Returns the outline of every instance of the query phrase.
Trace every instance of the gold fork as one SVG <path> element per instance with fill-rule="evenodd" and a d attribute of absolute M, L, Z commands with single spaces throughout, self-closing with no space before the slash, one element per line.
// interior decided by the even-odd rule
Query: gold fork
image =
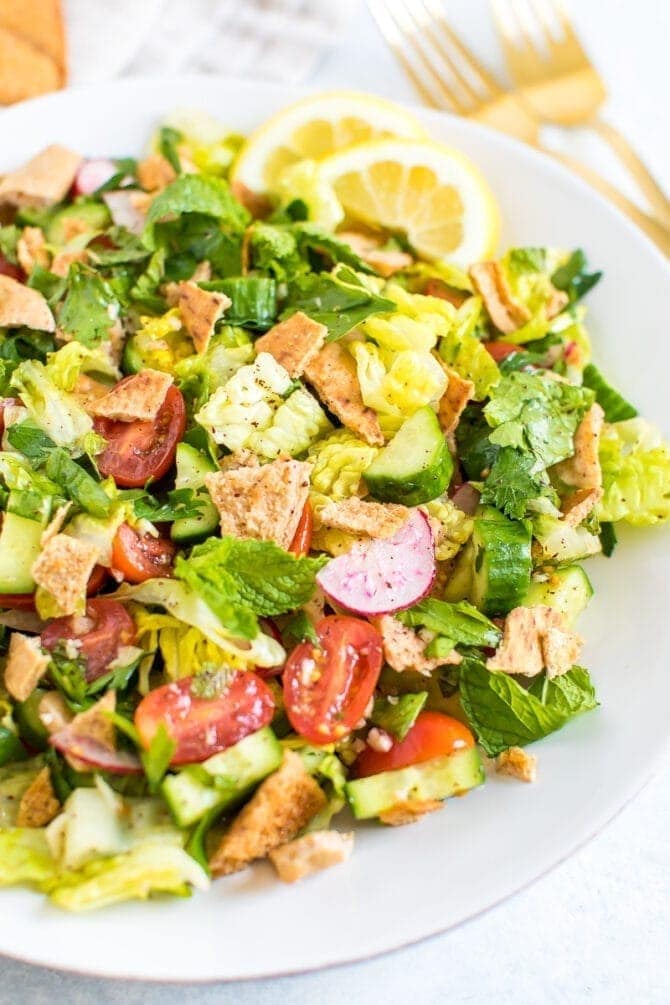
<path fill-rule="evenodd" d="M 446 109 L 456 114 L 477 120 L 530 144 L 564 163 L 607 197 L 648 235 L 666 255 L 670 255 L 670 232 L 658 221 L 643 211 L 605 179 L 578 161 L 543 147 L 540 142 L 540 122 L 531 110 L 515 93 L 506 91 L 462 42 L 447 22 L 439 0 L 368 0 L 368 6 L 384 38 L 424 102 L 435 108 Z"/>
<path fill-rule="evenodd" d="M 581 44 L 566 13 L 562 0 L 532 0 L 522 5 L 518 0 L 490 0 L 509 72 L 515 85 L 539 118 L 545 122 L 568 126 L 583 125 L 592 129 L 607 143 L 636 182 L 659 218 L 666 226 L 670 226 L 670 201 L 659 183 L 625 137 L 597 114 L 607 97 L 605 85 Z"/>

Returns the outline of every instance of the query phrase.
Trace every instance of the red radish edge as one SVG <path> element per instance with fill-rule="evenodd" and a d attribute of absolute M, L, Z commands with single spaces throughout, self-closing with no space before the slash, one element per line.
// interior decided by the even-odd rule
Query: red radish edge
<path fill-rule="evenodd" d="M 107 158 L 97 158 L 84 161 L 80 167 L 75 178 L 73 189 L 75 195 L 91 195 L 111 178 L 117 171 L 115 164 Z"/>
<path fill-rule="evenodd" d="M 346 554 L 333 559 L 317 574 L 317 582 L 327 596 L 337 604 L 356 614 L 369 616 L 395 612 L 410 607 L 429 593 L 436 575 L 434 538 L 427 516 L 416 508 L 401 528 L 392 537 L 358 543 Z"/>
<path fill-rule="evenodd" d="M 73 735 L 71 731 L 66 728 L 50 736 L 50 743 L 60 752 L 75 758 L 87 765 L 114 774 L 142 774 L 142 766 L 138 757 L 133 752 L 112 750 L 98 741 L 91 738 Z"/>
<path fill-rule="evenodd" d="M 480 499 L 480 493 L 468 482 L 464 482 L 456 491 L 452 497 L 452 501 L 460 510 L 468 515 L 474 515 L 478 507 Z"/>

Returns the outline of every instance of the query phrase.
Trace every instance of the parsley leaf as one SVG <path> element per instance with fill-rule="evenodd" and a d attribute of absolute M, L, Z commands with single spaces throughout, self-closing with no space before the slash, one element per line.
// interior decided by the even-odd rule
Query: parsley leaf
<path fill-rule="evenodd" d="M 391 734 L 395 739 L 400 741 L 404 740 L 424 706 L 428 697 L 428 692 L 422 692 L 402 694 L 393 704 L 388 698 L 379 698 L 375 699 L 370 721 L 374 725 Z"/>
<path fill-rule="evenodd" d="M 528 501 L 541 495 L 545 486 L 539 478 L 531 473 L 534 466 L 533 454 L 522 452 L 510 447 L 504 447 L 499 452 L 484 483 L 481 498 L 482 504 L 489 504 L 500 510 L 513 519 L 522 519 L 525 514 Z"/>
<path fill-rule="evenodd" d="M 283 627 L 281 632 L 282 638 L 285 648 L 289 648 L 304 641 L 309 641 L 317 646 L 319 640 L 314 627 L 311 621 L 304 610 L 299 610 L 287 620 Z"/>
<path fill-rule="evenodd" d="M 135 516 L 139 519 L 146 519 L 152 522 L 172 522 L 180 519 L 196 517 L 200 515 L 205 504 L 205 499 L 197 497 L 193 489 L 187 487 L 168 491 L 166 501 L 160 501 L 146 491 L 134 499 L 134 508 Z"/>
<path fill-rule="evenodd" d="M 439 636 L 447 638 L 451 643 L 450 649 L 459 644 L 470 646 L 496 646 L 502 635 L 497 627 L 471 604 L 466 601 L 452 603 L 432 598 L 421 601 L 408 610 L 402 612 L 396 616 L 400 622 L 409 627 L 422 627 L 434 632 Z"/>
<path fill-rule="evenodd" d="M 571 303 L 575 303 L 588 293 L 599 282 L 603 272 L 588 273 L 586 256 L 581 249 L 576 249 L 566 263 L 558 268 L 551 277 L 552 284 L 558 289 L 567 293 Z"/>
<path fill-rule="evenodd" d="M 341 265 L 330 273 L 314 273 L 297 277 L 289 283 L 288 296 L 281 316 L 282 320 L 288 318 L 298 311 L 302 311 L 315 321 L 324 324 L 329 330 L 327 341 L 333 341 L 342 337 L 372 314 L 392 312 L 397 308 L 393 302 L 374 293 L 364 285 L 359 276 L 351 268 Z"/>
<path fill-rule="evenodd" d="M 539 739 L 560 728 L 576 715 L 594 708 L 598 705 L 588 671 L 576 666 L 565 674 L 550 681 L 541 676 L 528 691 L 507 673 L 489 671 L 481 661 L 469 659 L 464 661 L 460 668 L 459 680 L 460 700 L 470 725 L 487 755 L 494 756 L 513 745 L 522 746 Z"/>
<path fill-rule="evenodd" d="M 109 337 L 110 329 L 119 310 L 119 304 L 107 282 L 90 269 L 80 263 L 73 263 L 69 269 L 67 294 L 59 313 L 59 325 L 62 330 L 87 347 L 94 348 Z"/>

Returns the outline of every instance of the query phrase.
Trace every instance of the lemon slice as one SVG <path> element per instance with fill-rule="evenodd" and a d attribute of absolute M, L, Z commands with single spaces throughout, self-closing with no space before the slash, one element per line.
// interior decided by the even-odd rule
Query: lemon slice
<path fill-rule="evenodd" d="M 478 168 L 463 154 L 451 148 L 425 140 L 388 139 L 356 145 L 323 159 L 318 166 L 319 178 L 331 186 L 350 221 L 358 221 L 390 231 L 403 233 L 420 256 L 430 260 L 447 260 L 463 269 L 493 253 L 497 242 L 499 230 L 499 213 L 493 194 Z"/>
<path fill-rule="evenodd" d="M 410 113 L 388 101 L 358 92 L 338 91 L 311 96 L 286 107 L 268 120 L 250 136 L 235 164 L 231 177 L 257 192 L 274 191 L 278 177 L 284 169 L 303 159 L 319 159 L 351 145 L 385 137 L 426 138 L 427 132 Z"/>

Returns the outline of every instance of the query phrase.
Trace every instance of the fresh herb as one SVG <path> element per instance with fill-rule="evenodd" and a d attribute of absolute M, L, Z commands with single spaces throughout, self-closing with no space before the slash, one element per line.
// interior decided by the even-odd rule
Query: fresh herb
<path fill-rule="evenodd" d="M 22 454 L 37 465 L 41 465 L 53 450 L 57 449 L 55 443 L 38 427 L 32 421 L 27 419 L 22 422 L 13 424 L 6 431 L 7 440 L 11 447 Z"/>
<path fill-rule="evenodd" d="M 528 691 L 507 673 L 489 671 L 483 663 L 476 660 L 466 660 L 460 669 L 459 686 L 461 703 L 470 725 L 487 755 L 494 756 L 511 746 L 531 743 L 559 729 L 575 716 L 597 707 L 595 692 L 587 671 L 576 666 L 565 674 L 548 681 L 542 676 Z"/>
<path fill-rule="evenodd" d="M 176 749 L 176 741 L 168 734 L 165 724 L 161 722 L 151 741 L 149 748 L 140 752 L 140 756 L 148 784 L 150 793 L 154 795 L 158 792 Z"/>
<path fill-rule="evenodd" d="M 26 751 L 17 734 L 11 729 L 4 725 L 0 725 L 0 766 L 4 765 L 10 762 L 24 760 L 28 757 Z"/>
<path fill-rule="evenodd" d="M 63 695 L 71 709 L 76 712 L 83 711 L 91 706 L 93 702 L 89 697 L 88 684 L 86 678 L 86 662 L 84 657 L 68 655 L 68 643 L 62 640 L 50 653 L 49 673 L 53 682 Z"/>
<path fill-rule="evenodd" d="M 222 279 L 200 284 L 203 289 L 222 292 L 232 301 L 226 312 L 226 322 L 231 325 L 249 327 L 263 332 L 275 322 L 277 310 L 276 280 L 266 277 L 250 276 Z"/>
<path fill-rule="evenodd" d="M 602 276 L 602 272 L 587 273 L 587 262 L 585 254 L 581 249 L 576 249 L 566 263 L 558 268 L 551 277 L 552 284 L 558 289 L 567 293 L 571 303 L 575 303 L 587 294 L 598 282 Z"/>
<path fill-rule="evenodd" d="M 168 162 L 176 173 L 178 175 L 182 173 L 181 163 L 178 151 L 178 146 L 183 140 L 183 136 L 181 132 L 169 126 L 164 126 L 160 128 L 158 136 L 158 148 L 160 153 Z"/>
<path fill-rule="evenodd" d="M 600 525 L 600 539 L 603 555 L 608 558 L 611 557 L 617 545 L 618 541 L 614 523 L 610 522 L 602 522 Z"/>
<path fill-rule="evenodd" d="M 423 627 L 450 641 L 448 652 L 456 645 L 496 647 L 500 640 L 501 633 L 494 623 L 467 601 L 452 603 L 432 598 L 421 601 L 408 610 L 400 613 L 397 617 L 400 622 L 409 627 Z"/>
<path fill-rule="evenodd" d="M 164 297 L 157 291 L 164 278 L 166 252 L 164 248 L 159 248 L 152 255 L 146 267 L 129 290 L 129 296 L 136 305 L 156 313 L 162 313 L 165 307 Z"/>
<path fill-rule="evenodd" d="M 370 718 L 370 722 L 390 734 L 398 741 L 404 740 L 424 706 L 428 697 L 428 692 L 409 693 L 399 696 L 395 699 L 383 698 L 376 698 Z"/>
<path fill-rule="evenodd" d="M 89 348 L 93 348 L 109 338 L 111 328 L 119 312 L 119 305 L 109 284 L 91 269 L 81 263 L 72 263 L 68 276 L 67 294 L 59 312 L 59 326 L 66 333 Z"/>
<path fill-rule="evenodd" d="M 283 642 L 288 649 L 304 641 L 308 641 L 314 644 L 318 644 L 318 637 L 311 620 L 302 609 L 291 616 L 284 625 L 281 632 Z"/>
<path fill-rule="evenodd" d="M 0 226 L 0 253 L 6 260 L 12 264 L 17 264 L 18 260 L 17 255 L 17 245 L 21 235 L 21 229 L 13 224 L 4 226 Z"/>
<path fill-rule="evenodd" d="M 598 369 L 592 364 L 588 364 L 583 370 L 583 385 L 592 389 L 595 393 L 596 400 L 604 410 L 606 421 L 610 423 L 631 419 L 638 416 L 638 410 L 631 404 L 615 389 L 608 384 Z"/>
<path fill-rule="evenodd" d="M 340 339 L 372 314 L 393 312 L 397 309 L 395 303 L 375 293 L 364 284 L 355 271 L 341 264 L 330 273 L 310 274 L 298 277 L 289 284 L 288 292 L 281 318 L 286 319 L 301 310 L 315 321 L 323 324 L 329 329 L 328 342 Z"/>
<path fill-rule="evenodd" d="M 63 448 L 57 448 L 49 453 L 44 464 L 44 470 L 47 477 L 61 487 L 66 497 L 77 503 L 85 511 L 98 518 L 104 518 L 108 516 L 113 502 L 96 479 L 83 468 L 80 464 L 73 460 Z"/>
<path fill-rule="evenodd" d="M 143 261 L 147 259 L 151 253 L 136 235 L 121 226 L 116 226 L 108 229 L 105 233 L 106 241 L 104 245 L 94 240 L 87 248 L 89 257 L 96 265 L 104 267 Z"/>
<path fill-rule="evenodd" d="M 546 267 L 546 251 L 544 248 L 532 247 L 524 247 L 522 248 L 514 248 L 509 251 L 507 257 L 508 266 L 511 272 L 524 274 L 530 272 L 542 273 Z"/>
<path fill-rule="evenodd" d="M 541 495 L 545 486 L 541 479 L 532 473 L 535 462 L 532 454 L 509 447 L 504 447 L 499 452 L 484 483 L 481 496 L 481 503 L 492 505 L 513 519 L 522 519 L 526 512 L 528 502 Z"/>
<path fill-rule="evenodd" d="M 191 488 L 169 490 L 164 501 L 161 501 L 145 491 L 134 500 L 134 508 L 135 516 L 139 519 L 146 519 L 154 523 L 173 522 L 179 519 L 191 518 L 200 516 L 205 505 L 205 499 L 197 497 L 195 491 Z"/>

